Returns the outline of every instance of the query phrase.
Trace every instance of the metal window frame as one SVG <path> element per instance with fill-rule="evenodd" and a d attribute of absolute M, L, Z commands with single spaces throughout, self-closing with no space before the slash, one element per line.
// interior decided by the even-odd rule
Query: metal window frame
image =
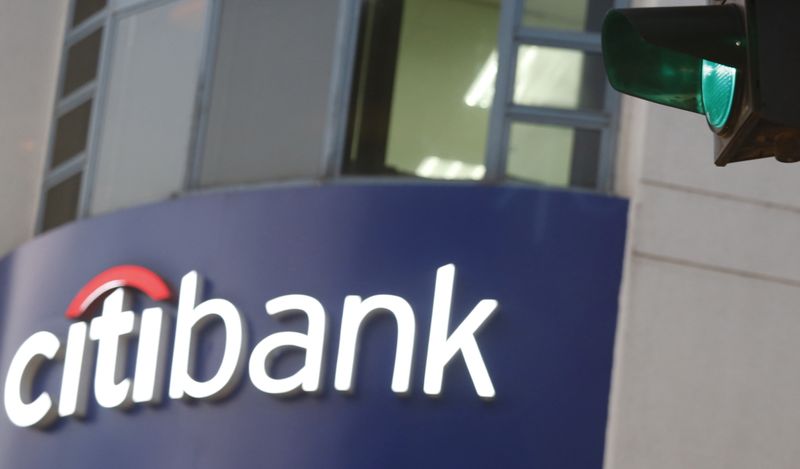
<path fill-rule="evenodd" d="M 507 177 L 507 166 L 511 125 L 516 122 L 560 126 L 601 131 L 598 159 L 598 170 L 595 190 L 602 192 L 612 192 L 614 187 L 614 172 L 616 145 L 619 123 L 620 97 L 607 82 L 604 91 L 604 104 L 602 110 L 572 110 L 516 104 L 513 99 L 516 79 L 518 48 L 523 45 L 536 45 L 569 49 L 592 53 L 601 53 L 600 33 L 537 28 L 526 26 L 522 23 L 524 0 L 503 0 L 498 34 L 498 68 L 494 98 L 491 109 L 485 161 L 486 167 L 485 181 L 494 183 L 505 181 Z M 615 0 L 612 7 L 619 8 L 628 6 L 629 0 Z"/>
<path fill-rule="evenodd" d="M 502 0 L 497 44 L 498 58 L 498 67 L 495 82 L 495 92 L 490 112 L 485 161 L 486 170 L 484 180 L 490 182 L 498 182 L 505 178 L 511 123 L 506 117 L 506 109 L 513 103 L 513 92 L 515 85 L 517 62 L 517 46 L 515 42 L 515 33 L 521 23 L 523 8 L 523 0 Z"/>
<path fill-rule="evenodd" d="M 47 151 L 40 190 L 34 229 L 37 234 L 43 232 L 47 195 L 48 191 L 60 183 L 77 174 L 82 174 L 78 206 L 76 211 L 78 219 L 83 216 L 88 197 L 87 187 L 90 186 L 86 172 L 91 153 L 91 146 L 94 139 L 94 129 L 98 111 L 98 83 L 102 83 L 103 56 L 107 51 L 107 41 L 109 34 L 109 22 L 111 7 L 107 2 L 105 7 L 92 15 L 76 26 L 72 26 L 76 0 L 70 0 L 66 17 L 65 31 L 60 54 L 60 62 L 57 76 L 55 97 L 51 116 Z M 58 119 L 68 112 L 92 99 L 91 115 L 87 130 L 86 149 L 65 161 L 55 168 L 51 168 L 57 130 Z M 69 50 L 74 44 L 101 28 L 103 30 L 98 60 L 98 69 L 94 79 L 78 88 L 66 96 L 62 96 L 64 81 L 66 75 Z"/>
<path fill-rule="evenodd" d="M 200 73 L 197 86 L 195 103 L 190 131 L 189 152 L 187 156 L 183 188 L 184 193 L 201 187 L 202 168 L 206 147 L 211 104 L 218 50 L 221 34 L 222 8 L 222 0 L 209 0 L 209 11 L 207 15 L 206 34 L 202 49 Z"/>
<path fill-rule="evenodd" d="M 610 117 L 610 122 L 601 137 L 600 148 L 600 157 L 598 168 L 598 189 L 603 192 L 608 193 L 613 193 L 615 189 L 615 183 L 617 156 L 617 145 L 619 136 L 620 120 L 622 98 L 620 93 L 613 89 L 609 82 L 606 80 L 605 94 L 604 99 L 606 111 Z M 612 8 L 626 8 L 630 6 L 631 0 L 614 0 Z"/>
<path fill-rule="evenodd" d="M 100 129 L 108 85 L 108 77 L 110 70 L 110 56 L 113 49 L 113 37 L 114 11 L 107 5 L 107 9 L 101 48 L 98 64 L 97 84 L 92 109 L 86 152 L 86 158 L 81 185 L 81 191 L 77 213 L 77 219 L 84 218 L 89 214 L 91 206 L 91 199 L 94 187 L 94 178 L 96 170 L 96 155 L 101 133 Z"/>
<path fill-rule="evenodd" d="M 359 32 L 358 27 L 361 21 L 362 7 L 362 0 L 341 0 L 337 22 L 333 61 L 332 80 L 329 89 L 329 97 L 327 118 L 328 122 L 323 138 L 322 161 L 322 169 L 321 174 L 323 178 L 337 178 L 341 176 L 345 157 L 345 149 L 347 145 L 347 126 L 349 114 L 353 80 L 357 58 Z"/>

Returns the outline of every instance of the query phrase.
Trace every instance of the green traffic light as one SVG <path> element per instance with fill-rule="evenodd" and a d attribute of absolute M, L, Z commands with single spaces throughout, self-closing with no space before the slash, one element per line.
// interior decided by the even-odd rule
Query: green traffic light
<path fill-rule="evenodd" d="M 702 102 L 708 122 L 715 131 L 721 130 L 730 118 L 735 95 L 737 80 L 737 72 L 735 68 L 709 61 L 703 59 L 702 66 Z"/>
<path fill-rule="evenodd" d="M 702 7 L 648 8 L 611 10 L 606 16 L 602 30 L 602 47 L 605 69 L 612 87 L 621 92 L 660 104 L 705 115 L 710 126 L 717 133 L 722 132 L 734 113 L 734 103 L 738 84 L 737 67 L 746 67 L 745 42 L 742 19 L 737 7 Z"/>

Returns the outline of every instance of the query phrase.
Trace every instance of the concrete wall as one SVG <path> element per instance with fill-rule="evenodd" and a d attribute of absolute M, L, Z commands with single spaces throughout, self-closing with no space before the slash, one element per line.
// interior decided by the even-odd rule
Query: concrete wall
<path fill-rule="evenodd" d="M 2 1 L 0 5 L 0 111 L 0 257 L 33 235 L 44 164 L 48 141 L 67 6 L 67 2 L 55 1 Z"/>
<path fill-rule="evenodd" d="M 769 159 L 718 168 L 713 165 L 712 138 L 703 117 L 626 98 L 624 108 L 618 178 L 619 189 L 632 197 L 628 246 L 621 301 L 605 465 L 607 469 L 660 469 L 693 468 L 712 469 L 795 468 L 800 457 L 800 359 L 800 251 L 794 249 L 800 230 L 800 165 L 785 165 Z M 675 4 L 680 2 L 646 2 L 649 6 Z"/>

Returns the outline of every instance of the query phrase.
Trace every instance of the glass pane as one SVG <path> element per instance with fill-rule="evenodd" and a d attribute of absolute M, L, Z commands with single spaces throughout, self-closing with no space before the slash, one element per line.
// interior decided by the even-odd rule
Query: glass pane
<path fill-rule="evenodd" d="M 86 147 L 92 107 L 92 101 L 90 100 L 59 117 L 56 124 L 56 133 L 52 151 L 51 168 L 53 168 L 84 151 Z"/>
<path fill-rule="evenodd" d="M 323 176 L 323 149 L 327 147 L 328 131 L 346 125 L 342 118 L 330 119 L 329 103 L 334 95 L 335 70 L 334 47 L 339 29 L 337 18 L 343 3 L 338 0 L 284 0 L 278 1 L 226 0 L 215 2 L 221 7 L 206 130 L 199 184 L 203 187 L 227 186 L 296 179 L 315 179 Z"/>
<path fill-rule="evenodd" d="M 599 32 L 605 15 L 613 6 L 613 0 L 525 0 L 523 16 L 523 24 L 530 27 L 552 29 L 560 29 L 565 30 Z"/>
<path fill-rule="evenodd" d="M 93 80 L 96 76 L 103 30 L 101 28 L 72 45 L 67 52 L 67 56 L 66 67 L 62 89 L 61 96 L 65 97 L 83 85 Z"/>
<path fill-rule="evenodd" d="M 430 178 L 459 179 L 480 179 L 484 172 L 483 164 L 496 68 L 496 44 L 500 2 L 477 2 L 454 0 L 406 0 L 402 5 L 403 11 L 385 16 L 373 14 L 367 18 L 383 18 L 384 24 L 369 24 L 363 29 L 371 34 L 361 35 L 361 67 L 357 74 L 362 80 L 355 93 L 357 97 L 351 133 L 350 160 L 345 168 L 345 172 L 413 175 Z M 386 35 L 393 25 L 391 18 L 396 22 L 402 18 L 394 45 Z"/>
<path fill-rule="evenodd" d="M 100 126 L 101 132 L 98 143 L 96 175 L 93 179 L 92 196 L 90 211 L 93 215 L 133 205 L 164 199 L 182 189 L 186 170 L 207 21 L 208 0 L 180 0 L 137 12 L 121 18 L 114 29 L 107 96 Z"/>
<path fill-rule="evenodd" d="M 78 173 L 53 187 L 47 191 L 45 201 L 44 215 L 42 231 L 46 231 L 76 219 L 77 215 L 81 184 L 82 174 Z"/>
<path fill-rule="evenodd" d="M 566 187 L 596 188 L 597 166 L 601 135 L 600 131 L 564 127 L 516 123 L 511 125 L 507 172 L 511 178 L 551 185 Z"/>
<path fill-rule="evenodd" d="M 72 21 L 72 27 L 76 26 L 96 13 L 106 7 L 106 0 L 75 0 Z"/>
<path fill-rule="evenodd" d="M 567 109 L 601 110 L 604 104 L 605 84 L 605 74 L 601 55 L 570 49 L 556 48 L 532 45 L 525 45 L 518 48 L 517 68 L 514 95 L 514 101 L 519 104 Z"/>

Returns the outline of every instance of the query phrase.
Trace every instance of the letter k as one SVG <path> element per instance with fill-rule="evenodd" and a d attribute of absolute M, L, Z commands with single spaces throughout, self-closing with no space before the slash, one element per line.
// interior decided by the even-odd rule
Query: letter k
<path fill-rule="evenodd" d="M 448 333 L 455 273 L 455 265 L 449 264 L 439 268 L 437 272 L 427 357 L 423 390 L 427 395 L 437 395 L 441 394 L 444 369 L 459 351 L 462 353 L 469 373 L 478 395 L 486 399 L 494 399 L 495 391 L 475 337 L 491 315 L 496 311 L 498 304 L 497 300 L 485 299 L 480 301 L 449 337 Z"/>

